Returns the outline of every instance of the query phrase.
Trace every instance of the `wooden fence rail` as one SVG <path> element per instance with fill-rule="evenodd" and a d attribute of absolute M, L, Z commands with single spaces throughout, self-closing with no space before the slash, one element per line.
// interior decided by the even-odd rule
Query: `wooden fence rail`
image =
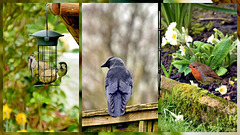
<path fill-rule="evenodd" d="M 143 104 L 131 106 L 127 106 L 125 114 L 119 117 L 114 118 L 114 117 L 109 116 L 107 108 L 106 109 L 90 111 L 84 111 L 82 115 L 82 122 L 83 132 L 157 132 L 158 130 L 158 103 L 152 103 L 150 104 Z"/>

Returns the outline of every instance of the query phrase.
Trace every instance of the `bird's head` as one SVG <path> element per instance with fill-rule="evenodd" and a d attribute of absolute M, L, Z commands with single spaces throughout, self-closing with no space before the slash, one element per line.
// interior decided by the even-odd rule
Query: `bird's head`
<path fill-rule="evenodd" d="M 101 67 L 108 67 L 110 70 L 111 67 L 120 66 L 124 66 L 124 63 L 120 58 L 116 57 L 112 57 L 108 59 Z"/>
<path fill-rule="evenodd" d="M 29 67 L 32 62 L 34 58 L 35 60 L 35 56 L 32 54 L 28 56 L 28 59 Z"/>
<path fill-rule="evenodd" d="M 35 58 L 36 57 L 32 54 L 28 56 L 28 60 Z"/>
<path fill-rule="evenodd" d="M 203 64 L 198 62 L 194 62 L 189 65 L 189 66 L 192 72 L 192 73 L 196 80 L 201 81 L 202 79 L 202 73 L 200 72 L 199 67 L 203 65 Z"/>
<path fill-rule="evenodd" d="M 194 62 L 189 65 L 189 66 L 191 69 L 192 70 L 197 70 L 199 66 L 203 65 L 203 64 L 198 62 Z"/>
<path fill-rule="evenodd" d="M 63 69 L 67 68 L 67 66 L 66 62 L 59 62 L 60 66 L 60 68 L 64 68 Z"/>

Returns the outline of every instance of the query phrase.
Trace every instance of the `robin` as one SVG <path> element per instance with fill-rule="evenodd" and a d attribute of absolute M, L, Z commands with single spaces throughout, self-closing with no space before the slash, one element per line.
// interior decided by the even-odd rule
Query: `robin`
<path fill-rule="evenodd" d="M 194 62 L 189 65 L 189 66 L 191 69 L 193 75 L 197 81 L 203 84 L 210 84 L 216 80 L 222 80 L 222 78 L 220 77 L 208 66 L 199 62 Z"/>

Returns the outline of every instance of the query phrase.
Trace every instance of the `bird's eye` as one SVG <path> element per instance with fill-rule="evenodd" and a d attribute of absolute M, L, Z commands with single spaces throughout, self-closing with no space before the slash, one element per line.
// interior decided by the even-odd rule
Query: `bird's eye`
<path fill-rule="evenodd" d="M 195 68 L 195 66 L 192 67 Z"/>

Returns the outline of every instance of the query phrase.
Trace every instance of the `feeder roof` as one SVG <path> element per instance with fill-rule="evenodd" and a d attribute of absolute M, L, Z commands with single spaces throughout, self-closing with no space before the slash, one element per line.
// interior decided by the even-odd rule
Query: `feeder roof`
<path fill-rule="evenodd" d="M 33 33 L 35 34 L 30 34 L 30 36 L 37 37 L 46 37 L 46 30 L 42 30 L 40 31 Z M 49 30 L 48 31 L 48 37 L 58 37 L 65 36 L 55 31 Z"/>

